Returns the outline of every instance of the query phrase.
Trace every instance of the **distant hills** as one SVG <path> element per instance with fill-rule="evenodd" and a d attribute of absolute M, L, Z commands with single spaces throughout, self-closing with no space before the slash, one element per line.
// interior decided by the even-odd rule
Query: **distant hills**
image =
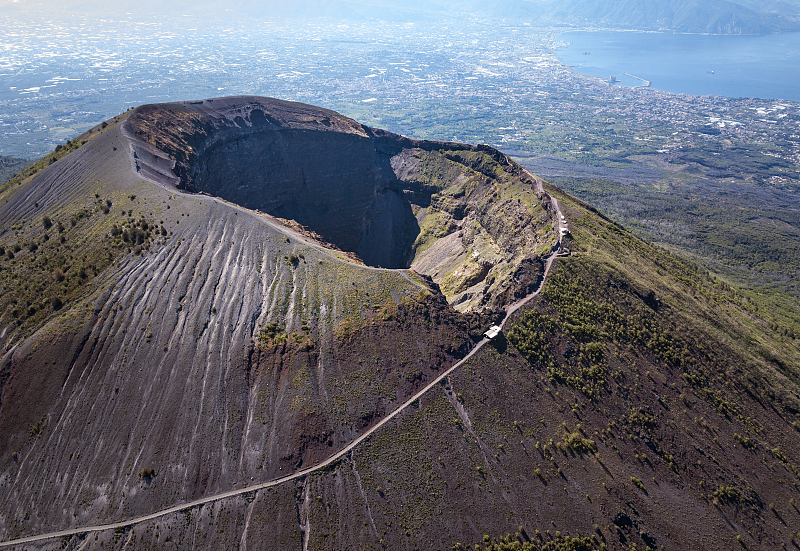
<path fill-rule="evenodd" d="M 550 9 L 548 15 L 558 21 L 570 24 L 617 27 L 652 30 L 665 30 L 694 33 L 735 34 L 766 34 L 798 30 L 798 6 L 794 3 L 775 3 L 760 7 L 751 2 L 733 2 L 725 0 L 670 0 L 655 2 L 646 2 L 642 0 L 596 0 L 592 2 L 569 0 Z"/>
<path fill-rule="evenodd" d="M 108 13 L 110 9 L 132 14 L 167 13 L 178 15 L 212 11 L 221 15 L 245 15 L 260 18 L 288 17 L 293 18 L 332 18 L 344 20 L 381 20 L 409 22 L 439 18 L 443 15 L 514 18 L 535 24 L 602 27 L 696 33 L 735 34 L 767 34 L 800 30 L 800 0 L 757 2 L 753 0 L 659 0 L 655 2 L 642 0 L 568 0 L 561 2 L 550 0 L 497 0 L 482 2 L 475 0 L 460 1 L 450 0 L 411 0 L 400 3 L 383 0 L 315 0 L 292 3 L 252 0 L 242 2 L 201 0 L 195 1 L 182 0 L 166 3 L 149 0 L 141 2 L 123 2 L 111 9 L 104 3 L 88 1 L 58 2 L 45 0 L 0 5 L 3 12 L 28 9 L 64 10 Z"/>

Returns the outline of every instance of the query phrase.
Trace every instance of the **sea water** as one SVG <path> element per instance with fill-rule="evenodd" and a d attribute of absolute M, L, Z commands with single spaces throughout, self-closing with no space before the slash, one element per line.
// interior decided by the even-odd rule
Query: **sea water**
<path fill-rule="evenodd" d="M 610 79 L 613 75 L 621 86 L 641 86 L 649 80 L 651 87 L 665 91 L 697 95 L 713 95 L 731 97 L 748 97 L 800 101 L 800 32 L 759 36 L 672 34 L 661 33 L 596 31 L 598 32 L 567 32 L 558 37 L 567 45 L 558 49 L 557 55 L 562 62 L 582 74 Z"/>

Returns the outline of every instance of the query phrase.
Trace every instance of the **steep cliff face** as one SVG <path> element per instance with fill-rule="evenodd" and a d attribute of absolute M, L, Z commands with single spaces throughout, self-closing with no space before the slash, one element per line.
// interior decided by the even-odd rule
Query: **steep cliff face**
<path fill-rule="evenodd" d="M 242 97 L 143 107 L 134 111 L 124 126 L 132 142 L 135 168 L 144 176 L 175 188 L 207 193 L 282 218 L 294 220 L 345 251 L 355 253 L 368 265 L 392 268 L 407 268 L 431 275 L 458 310 L 499 309 L 515 296 L 523 296 L 542 270 L 536 257 L 555 242 L 551 217 L 518 166 L 490 147 L 412 140 L 361 125 L 338 114 L 304 105 L 260 98 Z M 525 282 L 509 285 L 508 274 L 523 273 Z M 512 227 L 522 228 L 522 233 L 508 230 Z M 430 248 L 431 252 L 423 257 L 419 253 Z"/>
<path fill-rule="evenodd" d="M 169 171 L 161 171 L 155 178 L 183 189 L 218 196 L 247 208 L 262 210 L 276 216 L 297 221 L 344 250 L 359 254 L 367 264 L 393 268 L 406 266 L 410 242 L 414 239 L 415 219 L 389 187 L 393 175 L 380 161 L 368 129 L 335 113 L 288 102 L 258 100 L 253 97 L 190 103 L 187 107 L 172 105 L 136 110 L 127 126 L 133 136 L 156 146 L 159 150 L 148 158 L 138 143 L 135 152 L 137 159 L 170 159 Z M 147 175 L 156 174 L 155 163 L 141 162 L 140 169 Z"/>
<path fill-rule="evenodd" d="M 493 156 L 498 153 L 488 148 L 473 150 L 456 149 L 431 151 L 416 148 L 405 150 L 392 158 L 393 167 L 404 185 L 420 226 L 420 232 L 414 243 L 411 269 L 432 276 L 454 307 L 462 311 L 474 309 L 498 310 L 533 291 L 539 284 L 543 270 L 541 256 L 548 254 L 556 237 L 553 231 L 549 206 L 544 197 L 539 197 L 532 182 L 523 174 L 499 163 Z"/>

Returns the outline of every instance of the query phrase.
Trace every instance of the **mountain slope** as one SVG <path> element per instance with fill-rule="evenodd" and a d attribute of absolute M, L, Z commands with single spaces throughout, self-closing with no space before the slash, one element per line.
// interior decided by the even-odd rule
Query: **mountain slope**
<path fill-rule="evenodd" d="M 800 352 L 796 341 L 730 288 L 664 251 L 635 238 L 588 206 L 549 186 L 538 195 L 530 176 L 490 147 L 415 141 L 365 127 L 326 110 L 258 97 L 141 107 L 71 142 L 68 154 L 0 190 L 1 244 L 13 252 L 0 261 L 3 300 L 17 300 L 2 318 L 4 354 L 0 370 L 0 529 L 2 540 L 129 519 L 232 489 L 245 492 L 113 529 L 36 542 L 27 548 L 447 549 L 509 534 L 532 548 L 763 548 L 790 546 L 800 518 L 795 500 L 800 462 Z M 511 319 L 505 336 L 481 348 L 458 369 L 333 465 L 263 490 L 245 488 L 320 463 L 370 428 L 473 348 L 481 333 L 510 303 L 539 286 L 542 259 L 554 247 L 554 199 L 567 217 L 571 233 L 564 243 L 573 253 L 557 259 L 541 293 Z M 365 229 L 400 220 L 410 211 L 419 231 L 377 231 L 420 272 L 361 265 Z M 348 196 L 342 207 L 291 224 L 229 202 L 227 196 L 301 219 L 322 193 Z M 241 186 L 256 186 L 258 171 L 269 184 L 237 196 Z M 402 209 L 383 209 L 393 195 Z"/>
<path fill-rule="evenodd" d="M 0 528 L 5 537 L 157 510 L 166 500 L 183 501 L 312 464 L 371 426 L 440 370 L 465 354 L 484 322 L 479 315 L 461 316 L 449 306 L 433 281 L 408 270 L 391 270 L 363 265 L 355 254 L 411 249 L 418 234 L 418 222 L 405 195 L 411 196 L 420 219 L 436 215 L 451 220 L 440 236 L 426 233 L 421 243 L 435 247 L 440 237 L 452 236 L 440 250 L 450 266 L 438 271 L 457 287 L 462 308 L 485 310 L 538 284 L 541 266 L 529 261 L 539 246 L 548 250 L 555 236 L 546 207 L 530 190 L 518 196 L 500 188 L 523 187 L 521 170 L 497 151 L 458 144 L 417 142 L 364 127 L 337 114 L 310 106 L 255 98 L 231 98 L 205 102 L 144 107 L 95 128 L 3 187 L 2 194 L 2 361 L 0 365 L 0 435 L 2 459 Z M 311 230 L 202 194 L 184 193 L 180 188 L 211 189 L 224 197 L 253 182 L 254 158 L 261 172 L 283 180 L 261 182 L 252 204 L 309 222 Z M 524 220 L 531 230 L 512 239 L 494 240 L 497 228 L 482 228 L 498 207 Z M 168 153 L 203 167 L 192 180 L 175 176 L 180 166 Z M 217 162 L 239 154 L 241 174 L 219 169 Z M 350 249 L 349 253 L 323 247 L 317 237 Z M 396 177 L 391 164 L 395 157 L 403 166 L 403 179 Z M 483 249 L 493 252 L 493 267 L 481 263 Z M 492 277 L 493 269 L 514 272 L 516 278 Z M 346 200 L 318 202 L 326 193 Z M 192 121 L 198 134 L 179 130 Z M 463 224 L 476 225 L 455 238 Z"/>

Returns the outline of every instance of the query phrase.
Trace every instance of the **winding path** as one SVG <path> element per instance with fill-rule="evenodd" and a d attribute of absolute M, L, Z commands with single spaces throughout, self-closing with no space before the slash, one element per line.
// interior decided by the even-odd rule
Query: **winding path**
<path fill-rule="evenodd" d="M 49 539 L 117 529 L 127 527 L 212 502 L 277 486 L 284 483 L 302 478 L 315 472 L 324 469 L 342 458 L 383 426 L 399 415 L 426 393 L 455 371 L 477 353 L 490 339 L 483 337 L 465 357 L 440 374 L 433 380 L 409 398 L 405 402 L 360 436 L 339 451 L 320 463 L 300 470 L 288 475 L 269 481 L 223 492 L 171 507 L 146 515 L 115 523 L 67 529 L 8 541 L 0 542 L 0 548 L 15 546 Z M 559 249 L 547 257 L 541 282 L 536 290 L 506 308 L 506 314 L 499 326 L 503 328 L 513 314 L 540 293 L 551 268 L 560 251 L 561 237 L 559 233 Z M 550 196 L 560 229 L 562 223 L 560 207 L 556 199 Z M 542 180 L 526 170 L 524 172 L 533 179 L 539 192 L 545 194 Z M 311 246 L 315 246 L 298 235 L 297 237 Z M 269 221 L 273 226 L 278 223 Z M 286 227 L 280 226 L 281 231 Z"/>

